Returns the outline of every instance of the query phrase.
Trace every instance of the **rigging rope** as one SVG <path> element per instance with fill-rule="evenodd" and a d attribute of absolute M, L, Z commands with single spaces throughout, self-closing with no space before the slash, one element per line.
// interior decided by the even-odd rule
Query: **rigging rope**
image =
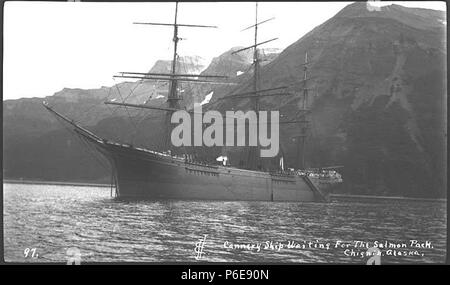
<path fill-rule="evenodd" d="M 138 128 L 135 121 L 133 119 L 131 115 L 127 106 L 120 106 L 115 109 L 116 112 L 117 108 L 125 107 L 126 112 L 130 121 L 132 124 L 135 130 L 136 133 L 138 129 Z M 143 82 L 141 81 L 136 85 L 135 85 L 128 96 L 124 99 L 118 87 L 118 85 L 115 85 L 120 97 L 122 101 L 122 103 L 125 103 L 125 100 L 129 98 L 133 93 L 133 91 Z M 134 137 L 132 134 L 131 139 L 133 145 L 134 142 Z"/>
<path fill-rule="evenodd" d="M 139 127 L 141 123 L 145 120 L 149 118 L 155 118 L 160 117 L 160 115 L 156 115 L 152 117 L 149 116 L 153 114 L 150 110 L 149 114 L 145 115 L 140 119 L 137 120 L 139 120 L 136 124 L 137 127 Z M 135 128 L 135 130 L 132 136 L 133 143 L 136 138 L 138 132 L 138 128 Z M 149 95 L 148 96 L 146 100 L 145 99 L 144 105 L 153 98 L 153 93 Z M 135 117 L 136 118 L 141 117 L 143 111 L 144 112 L 146 110 L 142 109 L 141 109 Z M 159 93 L 157 92 L 158 86 L 158 82 L 157 80 L 153 86 L 155 86 L 155 88 L 154 90 L 156 95 Z M 162 104 L 157 107 L 163 107 L 164 104 Z M 163 86 L 167 84 L 165 83 L 161 84 L 163 85 Z"/>
<path fill-rule="evenodd" d="M 94 158 L 99 164 L 102 167 L 108 172 L 110 171 L 110 168 L 101 161 L 98 156 L 98 152 L 96 150 L 92 155 L 92 151 L 91 150 L 92 146 L 86 142 L 84 137 L 81 137 L 81 135 L 77 133 L 74 135 L 74 132 L 72 128 L 70 127 L 69 127 L 68 123 L 57 116 L 55 116 L 57 121 L 60 122 L 60 123 L 63 127 L 65 129 L 73 136 L 74 136 L 79 139 L 80 140 L 82 145 L 86 145 L 88 146 L 85 150 L 82 146 L 82 149 L 86 152 L 91 152 L 87 155 L 91 154 Z"/>

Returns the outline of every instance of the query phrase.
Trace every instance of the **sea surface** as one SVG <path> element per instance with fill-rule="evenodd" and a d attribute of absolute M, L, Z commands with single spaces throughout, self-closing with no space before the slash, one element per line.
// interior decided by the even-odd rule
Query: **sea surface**
<path fill-rule="evenodd" d="M 238 202 L 204 201 L 124 201 L 111 197 L 110 188 L 104 187 L 57 185 L 16 184 L 5 183 L 4 188 L 4 259 L 8 262 L 52 262 L 65 263 L 77 253 L 76 258 L 82 262 L 244 262 L 261 263 L 270 262 L 293 263 L 348 263 L 365 264 L 372 256 L 366 254 L 376 242 L 379 252 L 372 259 L 377 258 L 379 263 L 443 263 L 446 257 L 446 202 L 384 200 L 371 202 L 356 201 L 352 202 L 336 201 L 328 203 Z M 199 240 L 205 240 L 202 249 Z"/>

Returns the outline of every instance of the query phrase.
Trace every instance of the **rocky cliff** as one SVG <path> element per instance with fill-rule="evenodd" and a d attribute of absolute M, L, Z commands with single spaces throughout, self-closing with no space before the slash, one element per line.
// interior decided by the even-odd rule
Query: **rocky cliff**
<path fill-rule="evenodd" d="M 308 105 L 312 109 L 307 159 L 308 166 L 344 165 L 343 173 L 347 192 L 417 196 L 436 196 L 445 195 L 444 181 L 445 177 L 446 105 L 446 37 L 445 12 L 425 9 L 407 8 L 396 5 L 385 6 L 379 11 L 369 11 L 365 3 L 355 3 L 346 7 L 332 18 L 316 28 L 287 48 L 274 60 L 261 69 L 261 88 L 269 88 L 274 86 L 289 85 L 292 91 L 299 90 L 299 83 L 302 78 L 301 65 L 307 52 L 311 62 L 309 86 L 312 90 Z M 300 95 L 280 100 L 279 97 L 262 99 L 267 108 L 279 109 L 289 116 L 294 114 L 293 104 L 300 105 Z M 291 159 L 296 153 L 290 137 L 297 131 L 295 126 L 286 126 L 284 130 L 283 142 Z M 221 101 L 213 107 L 220 109 L 230 109 L 230 103 Z M 248 107 L 248 100 L 232 103 L 241 108 Z M 249 90 L 251 85 L 247 82 L 241 85 L 240 91 Z"/>
<path fill-rule="evenodd" d="M 446 23 L 445 12 L 425 9 L 407 8 L 396 5 L 387 6 L 378 11 L 369 11 L 365 3 L 354 3 L 346 7 L 329 20 L 314 29 L 284 50 L 261 68 L 261 89 L 287 85 L 293 96 L 281 97 L 266 97 L 260 101 L 264 109 L 279 110 L 286 118 L 294 116 L 301 103 L 300 92 L 304 57 L 307 52 L 310 61 L 308 85 L 311 89 L 308 103 L 311 113 L 306 162 L 309 167 L 342 165 L 345 184 L 344 190 L 351 193 L 430 197 L 445 196 L 446 96 Z M 21 111 L 40 107 L 40 99 L 4 101 L 4 114 L 5 172 L 6 177 L 38 176 L 48 179 L 95 179 L 106 173 L 85 155 L 82 160 L 73 154 L 82 151 L 64 130 L 56 130 L 56 124 L 44 110 L 36 111 L 37 116 L 31 117 Z M 205 107 L 223 111 L 249 108 L 249 100 L 217 100 L 232 93 L 251 90 L 250 54 L 232 58 L 229 51 L 211 62 L 202 74 L 226 74 L 235 85 L 229 86 L 184 84 L 183 91 L 187 108 L 194 102 L 203 102 L 206 95 L 212 93 Z M 84 120 L 91 122 L 91 129 L 105 137 L 144 146 L 157 148 L 157 138 L 161 129 L 161 111 L 144 112 L 120 108 L 114 114 L 98 111 L 95 119 L 89 119 L 88 112 L 80 112 Z M 281 128 L 281 142 L 287 165 L 294 166 L 296 158 L 295 143 L 290 138 L 298 132 L 298 126 L 289 124 Z M 90 105 L 105 94 L 106 88 L 93 91 L 77 91 L 85 95 L 76 97 L 78 104 L 61 106 L 58 110 L 68 115 Z M 148 99 L 148 88 L 139 90 L 135 83 L 121 83 L 110 97 L 119 100 L 135 88 L 128 100 L 142 103 Z M 14 134 L 21 129 L 31 129 L 34 135 L 33 139 L 20 140 Z M 136 120 L 129 120 L 127 112 L 135 112 Z M 46 100 L 64 100 L 56 94 Z M 42 135 L 46 128 L 53 132 Z M 53 160 L 57 154 L 59 161 Z"/>

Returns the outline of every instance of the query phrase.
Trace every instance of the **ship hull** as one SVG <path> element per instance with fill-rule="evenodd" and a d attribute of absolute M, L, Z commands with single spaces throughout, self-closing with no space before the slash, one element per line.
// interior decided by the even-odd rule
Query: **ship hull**
<path fill-rule="evenodd" d="M 184 159 L 159 153 L 116 144 L 99 144 L 99 149 L 109 160 L 113 168 L 116 186 L 116 196 L 124 198 L 169 199 L 197 200 L 270 201 L 312 202 L 325 200 L 322 193 L 318 191 L 308 178 L 304 176 L 276 174 L 259 171 L 253 171 L 229 167 L 186 162 Z"/>
<path fill-rule="evenodd" d="M 336 191 L 341 184 L 342 186 L 342 179 L 338 178 L 326 177 L 313 177 L 309 176 L 310 181 L 319 189 L 320 189 L 324 192 L 325 192 L 329 195 Z"/>
<path fill-rule="evenodd" d="M 189 162 L 182 158 L 113 142 L 103 139 L 61 114 L 55 111 L 44 102 L 44 107 L 71 126 L 72 130 L 105 157 L 111 164 L 117 197 L 128 198 L 202 200 L 288 201 L 297 202 L 317 202 L 328 201 L 328 195 L 324 193 L 305 175 L 297 175 L 290 173 L 272 173 L 260 171 L 254 171 L 222 166 L 201 164 Z"/>

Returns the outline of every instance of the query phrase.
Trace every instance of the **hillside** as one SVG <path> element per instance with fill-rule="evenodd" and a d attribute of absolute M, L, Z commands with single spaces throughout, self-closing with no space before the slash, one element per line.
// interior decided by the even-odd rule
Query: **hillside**
<path fill-rule="evenodd" d="M 311 62 L 308 85 L 311 89 L 308 106 L 311 110 L 310 135 L 307 144 L 306 164 L 310 167 L 343 165 L 344 191 L 352 193 L 423 197 L 445 197 L 446 95 L 446 37 L 445 12 L 425 9 L 407 8 L 396 5 L 385 6 L 379 11 L 369 11 L 365 3 L 355 3 L 348 6 L 275 56 L 261 68 L 261 88 L 269 88 L 287 84 L 294 97 L 266 97 L 260 101 L 264 109 L 278 110 L 287 117 L 293 117 L 299 107 L 303 60 L 306 52 Z M 93 162 L 90 154 L 77 158 L 83 151 L 79 144 L 74 144 L 68 133 L 58 128 L 55 121 L 40 106 L 41 99 L 20 99 L 4 103 L 4 128 L 5 176 L 12 178 L 21 177 L 76 180 L 105 178 L 109 175 Z M 114 114 L 104 106 L 88 111 L 82 111 L 100 102 L 107 89 L 72 91 L 84 95 L 63 97 L 56 94 L 48 98 L 63 113 L 82 117 L 82 121 L 98 134 L 107 138 L 157 149 L 161 128 L 161 111 L 143 113 L 138 110 L 118 108 Z M 232 93 L 251 90 L 250 54 L 231 56 L 232 49 L 212 61 L 202 74 L 226 74 L 237 86 L 183 84 L 184 105 L 190 108 L 194 102 L 202 102 L 207 94 L 212 93 L 211 102 L 204 107 L 224 111 L 250 108 L 248 100 L 217 100 Z M 281 131 L 281 143 L 288 167 L 294 166 L 296 158 L 295 145 L 291 138 L 299 131 L 296 125 L 284 125 Z M 122 91 L 110 96 L 117 99 L 136 88 L 127 101 L 144 103 L 148 99 L 149 89 L 136 87 L 136 83 L 122 83 L 117 86 Z M 161 104 L 165 101 L 156 94 L 150 104 Z M 241 154 L 234 152 L 231 161 L 236 161 Z M 67 102 L 76 100 L 74 104 L 57 104 L 59 100 Z M 216 155 L 221 149 L 212 149 L 206 152 Z M 128 119 L 129 113 L 137 116 L 133 122 Z M 154 83 L 144 82 L 152 88 Z"/>
<path fill-rule="evenodd" d="M 302 77 L 301 66 L 306 51 L 311 62 L 309 86 L 313 89 L 309 104 L 312 111 L 312 121 L 307 162 L 312 168 L 324 165 L 344 165 L 343 173 L 347 191 L 354 193 L 417 196 L 445 196 L 445 170 L 446 72 L 446 39 L 445 12 L 411 8 L 394 5 L 384 7 L 379 11 L 367 11 L 365 3 L 354 3 L 346 7 L 335 16 L 313 30 L 287 48 L 274 60 L 262 69 L 261 89 L 288 84 L 293 91 L 300 89 L 298 83 Z M 279 109 L 292 116 L 296 109 L 291 105 L 300 103 L 299 97 L 280 100 L 279 97 L 263 99 L 268 108 Z M 291 159 L 294 155 L 294 146 L 289 138 L 296 133 L 295 125 L 284 128 L 284 143 Z M 213 107 L 224 110 L 231 108 L 230 102 L 219 101 Z M 239 102 L 233 101 L 232 106 L 245 109 L 249 101 L 243 100 Z M 241 85 L 240 91 L 250 90 L 249 83 Z"/>

